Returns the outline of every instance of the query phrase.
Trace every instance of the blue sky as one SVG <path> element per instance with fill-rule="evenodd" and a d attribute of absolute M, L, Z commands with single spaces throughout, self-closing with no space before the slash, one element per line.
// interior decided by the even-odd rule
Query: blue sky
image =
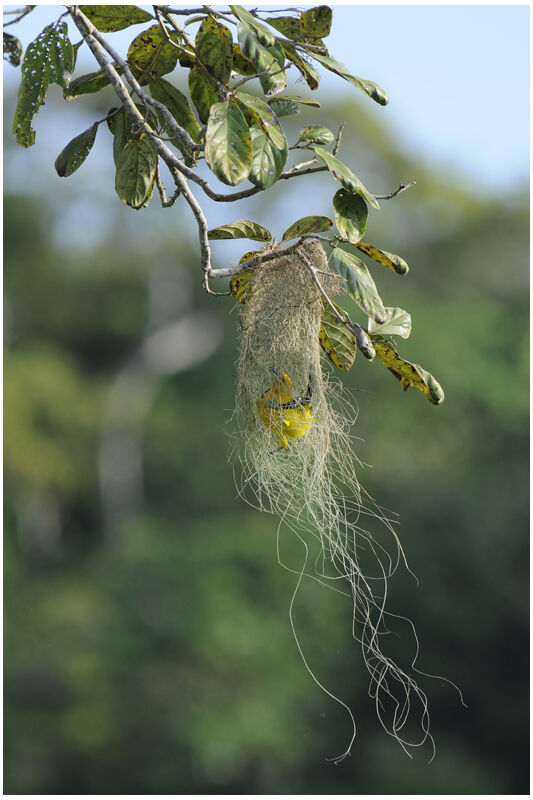
<path fill-rule="evenodd" d="M 357 75 L 377 81 L 388 92 L 390 103 L 385 109 L 368 101 L 373 113 L 388 123 L 404 150 L 416 154 L 421 161 L 448 169 L 452 174 L 459 174 L 483 190 L 505 190 L 527 181 L 529 166 L 529 6 L 505 5 L 391 5 L 335 5 L 333 28 L 327 44 L 331 52 Z M 53 17 L 55 9 L 41 4 L 19 25 L 12 27 L 26 46 Z M 347 85 L 339 78 L 324 71 L 319 92 L 345 92 Z M 113 34 L 113 41 L 117 47 L 126 47 L 136 29 Z M 6 88 L 15 83 L 19 73 L 7 65 L 4 70 Z M 283 3 L 272 6 L 282 9 Z"/>

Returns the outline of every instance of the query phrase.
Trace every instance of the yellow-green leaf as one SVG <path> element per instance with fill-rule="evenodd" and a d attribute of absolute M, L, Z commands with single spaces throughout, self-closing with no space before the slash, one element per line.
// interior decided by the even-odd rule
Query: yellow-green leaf
<path fill-rule="evenodd" d="M 377 321 L 382 322 L 386 321 L 386 311 L 371 275 L 365 264 L 357 257 L 339 247 L 333 247 L 328 262 L 331 270 L 342 277 L 346 291 L 363 311 L 370 317 Z"/>
<path fill-rule="evenodd" d="M 329 35 L 332 21 L 332 11 L 330 7 L 326 6 L 319 6 L 303 11 L 301 15 L 301 26 L 302 32 L 305 36 L 315 38 L 321 38 Z"/>
<path fill-rule="evenodd" d="M 81 165 L 88 155 L 93 146 L 98 128 L 98 124 L 94 123 L 92 126 L 69 142 L 56 159 L 54 166 L 59 177 L 68 177 L 74 173 Z"/>
<path fill-rule="evenodd" d="M 282 95 L 276 97 L 269 101 L 270 105 L 276 104 L 280 104 L 284 102 L 291 102 L 295 103 L 309 106 L 317 108 L 320 108 L 320 103 L 316 100 L 299 96 L 293 95 Z M 277 111 L 276 113 L 281 116 Z"/>
<path fill-rule="evenodd" d="M 323 160 L 333 177 L 348 191 L 360 195 L 371 205 L 375 208 L 379 210 L 379 204 L 376 199 L 366 188 L 353 172 L 337 158 L 323 148 L 316 146 L 311 147 L 317 155 Z"/>
<path fill-rule="evenodd" d="M 227 83 L 231 75 L 233 60 L 233 48 L 232 35 L 229 29 L 219 23 L 214 17 L 210 16 L 201 23 L 195 40 L 195 44 L 197 56 L 214 78 L 223 83 Z"/>
<path fill-rule="evenodd" d="M 309 55 L 328 69 L 346 80 L 381 105 L 386 105 L 388 102 L 388 98 L 385 92 L 374 82 L 354 76 L 349 71 L 342 63 L 331 57 L 326 55 L 320 54 L 314 51 L 309 51 Z"/>
<path fill-rule="evenodd" d="M 230 5 L 230 9 L 244 27 L 255 36 L 260 43 L 265 46 L 272 46 L 275 42 L 275 38 L 271 31 L 257 19 L 248 11 L 240 5 Z"/>
<path fill-rule="evenodd" d="M 329 144 L 335 141 L 335 135 L 328 128 L 317 125 L 307 125 L 298 132 L 298 142 L 304 141 L 316 144 Z"/>
<path fill-rule="evenodd" d="M 257 71 L 255 65 L 243 54 L 239 44 L 233 44 L 232 52 L 233 56 L 233 70 L 241 75 L 249 77 L 256 74 Z"/>
<path fill-rule="evenodd" d="M 266 96 L 270 97 L 276 94 L 286 86 L 286 73 L 282 70 L 285 60 L 284 52 L 279 43 L 275 41 L 268 47 L 261 43 L 247 27 L 239 23 L 237 27 L 239 43 L 243 54 L 254 64 L 257 74 L 261 73 L 259 79 L 262 88 Z"/>
<path fill-rule="evenodd" d="M 394 307 L 389 307 L 385 309 L 385 316 L 384 320 L 380 322 L 373 319 L 369 319 L 369 325 L 368 330 L 370 334 L 378 334 L 386 336 L 400 336 L 403 338 L 409 338 L 411 331 L 411 317 L 409 313 L 403 309 Z"/>
<path fill-rule="evenodd" d="M 250 173 L 252 158 L 252 151 L 250 131 L 241 110 L 234 101 L 224 101 L 214 104 L 211 108 L 207 124 L 205 151 L 205 157 L 207 165 L 220 180 L 229 185 L 235 185 L 246 179 Z"/>
<path fill-rule="evenodd" d="M 235 275 L 230 280 L 230 290 L 231 292 L 238 302 L 245 303 L 248 296 L 250 280 L 253 274 L 253 270 L 249 269 Z M 251 251 L 241 258 L 239 264 L 251 258 L 256 255 L 258 251 Z"/>
<path fill-rule="evenodd" d="M 63 97 L 67 102 L 77 97 L 92 93 L 96 93 L 110 84 L 110 80 L 103 70 L 83 75 L 71 81 L 67 87 L 63 90 Z M 122 72 L 122 68 L 117 65 L 113 65 L 119 76 Z"/>
<path fill-rule="evenodd" d="M 298 220 L 289 227 L 283 234 L 282 241 L 286 241 L 307 234 L 323 232 L 329 230 L 333 225 L 333 220 L 324 216 L 308 216 Z"/>
<path fill-rule="evenodd" d="M 419 365 L 405 360 L 400 357 L 396 348 L 394 341 L 377 335 L 371 335 L 371 339 L 379 359 L 399 381 L 405 392 L 411 385 L 423 392 L 431 403 L 437 405 L 444 401 L 445 395 L 441 386 L 433 376 Z"/>
<path fill-rule="evenodd" d="M 209 116 L 211 107 L 218 102 L 217 84 L 215 80 L 201 64 L 196 64 L 190 70 L 188 78 L 188 82 L 191 98 L 198 112 L 200 119 L 203 123 L 207 123 Z"/>
<path fill-rule="evenodd" d="M 270 231 L 260 224 L 250 220 L 244 219 L 230 224 L 219 226 L 208 231 L 208 238 L 212 240 L 233 239 L 245 238 L 257 241 L 270 242 L 272 238 Z"/>
<path fill-rule="evenodd" d="M 300 19 L 296 17 L 286 16 L 280 17 L 268 17 L 265 21 L 287 38 L 294 41 L 298 41 L 302 35 L 302 28 Z"/>
<path fill-rule="evenodd" d="M 334 196 L 333 203 L 335 222 L 342 237 L 356 244 L 364 233 L 366 228 L 368 209 L 366 203 L 360 195 L 351 193 L 344 189 L 340 189 Z"/>
<path fill-rule="evenodd" d="M 277 117 L 272 108 L 258 97 L 237 90 L 236 95 L 237 99 L 243 104 L 250 113 L 256 124 L 261 128 L 272 143 L 276 147 L 280 150 L 284 150 L 287 146 L 285 135 Z"/>
<path fill-rule="evenodd" d="M 402 275 L 406 274 L 409 270 L 407 263 L 399 256 L 389 253 L 367 243 L 359 241 L 355 244 L 359 249 L 375 261 L 390 268 L 398 274 Z"/>
<path fill-rule="evenodd" d="M 115 188 L 121 201 L 133 208 L 139 209 L 148 203 L 153 189 L 157 159 L 157 153 L 151 141 L 145 134 L 141 134 L 138 138 L 127 141 L 119 155 L 117 161 Z"/>
<path fill-rule="evenodd" d="M 133 74 L 144 83 L 149 81 L 152 75 L 163 75 L 173 71 L 176 66 L 178 59 L 179 48 L 169 42 L 161 27 L 157 24 L 152 26 L 138 35 L 130 44 L 127 55 L 127 59 Z M 177 44 L 181 43 L 181 37 L 178 33 L 167 31 L 168 35 L 173 42 Z"/>
<path fill-rule="evenodd" d="M 334 365 L 342 370 L 347 371 L 352 367 L 356 357 L 357 349 L 357 344 L 354 334 L 343 324 L 339 321 L 329 306 L 324 303 L 321 318 L 319 337 L 320 344 L 327 355 Z M 346 312 L 337 305 L 333 303 L 338 312 L 345 317 L 347 317 Z"/>
<path fill-rule="evenodd" d="M 250 130 L 251 134 L 252 150 L 252 164 L 249 177 L 250 181 L 256 185 L 266 188 L 274 184 L 278 179 L 288 158 L 288 147 L 286 143 L 284 149 L 279 149 L 275 147 L 265 133 L 259 126 L 253 125 Z"/>
<path fill-rule="evenodd" d="M 109 5 L 83 5 L 79 8 L 88 18 L 97 29 L 103 32 L 109 32 L 121 30 L 132 25 L 144 23 L 152 19 L 152 15 L 142 9 L 132 5 Z"/>
<path fill-rule="evenodd" d="M 311 90 L 315 90 L 318 88 L 320 80 L 320 75 L 303 57 L 294 46 L 284 42 L 279 42 L 288 60 L 290 60 L 297 68 Z"/>

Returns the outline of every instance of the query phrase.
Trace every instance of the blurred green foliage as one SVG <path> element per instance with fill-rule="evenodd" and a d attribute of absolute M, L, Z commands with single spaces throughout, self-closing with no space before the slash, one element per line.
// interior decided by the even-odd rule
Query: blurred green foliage
<path fill-rule="evenodd" d="M 428 766 L 426 750 L 410 761 L 380 727 L 366 693 L 367 677 L 350 633 L 351 611 L 347 599 L 305 582 L 294 609 L 303 648 L 318 678 L 353 708 L 359 728 L 352 756 L 337 767 L 324 759 L 342 752 L 351 731 L 344 713 L 309 678 L 291 635 L 287 612 L 296 577 L 276 564 L 276 520 L 238 501 L 227 455 L 237 323 L 230 298 L 214 300 L 200 294 L 196 244 L 176 210 L 136 212 L 119 208 L 110 185 L 106 213 L 116 218 L 112 234 L 94 249 L 60 245 L 52 232 L 67 202 L 58 194 L 9 194 L 5 200 L 5 283 L 7 344 L 5 360 L 5 791 L 10 794 L 319 793 L 490 794 L 527 792 L 527 360 L 528 211 L 525 196 L 485 197 L 405 158 L 376 120 L 351 102 L 326 109 L 322 122 L 332 127 L 347 121 L 342 154 L 374 192 L 386 191 L 415 176 L 418 186 L 373 214 L 367 239 L 406 258 L 412 271 L 403 279 L 376 265 L 384 302 L 411 309 L 414 335 L 402 346 L 403 357 L 428 366 L 446 389 L 446 404 L 435 409 L 414 389 L 406 394 L 383 367 L 360 360 L 344 379 L 359 405 L 356 452 L 375 469 L 362 469 L 361 482 L 381 504 L 401 513 L 400 537 L 420 587 L 405 573 L 391 581 L 390 609 L 414 619 L 421 643 L 420 668 L 452 679 L 463 689 L 468 710 L 443 680 L 421 679 L 429 698 L 438 757 Z M 110 429 L 110 397 L 125 364 L 135 373 L 135 356 L 146 337 L 184 314 L 213 316 L 218 326 L 216 353 L 182 371 L 160 371 L 131 436 L 143 467 L 135 496 L 120 502 L 101 480 L 102 449 Z M 283 224 L 301 216 L 296 191 L 312 191 L 316 214 L 337 188 L 324 176 L 297 189 L 283 187 L 260 201 Z M 175 302 L 153 321 L 153 274 L 160 264 L 170 264 L 180 281 Z M 167 229 L 149 258 L 138 245 L 142 227 L 159 215 Z M 297 569 L 303 555 L 294 536 L 281 531 L 283 559 Z M 116 465 L 117 481 L 130 481 L 127 458 Z M 132 214 L 133 234 L 120 222 Z M 301 114 L 294 128 L 314 119 Z"/>

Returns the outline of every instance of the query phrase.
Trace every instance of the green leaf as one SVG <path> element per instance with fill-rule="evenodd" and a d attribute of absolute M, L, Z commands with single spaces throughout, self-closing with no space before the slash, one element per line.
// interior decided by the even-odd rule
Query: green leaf
<path fill-rule="evenodd" d="M 375 208 L 379 210 L 379 204 L 375 198 L 349 168 L 338 159 L 330 153 L 317 146 L 312 146 L 314 151 L 324 162 L 335 179 L 348 191 L 360 195 L 371 205 Z"/>
<path fill-rule="evenodd" d="M 314 99 L 293 95 L 282 95 L 276 97 L 269 101 L 269 104 L 280 103 L 286 101 L 288 101 L 317 108 L 320 108 L 320 103 Z"/>
<path fill-rule="evenodd" d="M 201 64 L 197 64 L 190 69 L 188 78 L 188 82 L 191 98 L 198 112 L 201 122 L 207 123 L 210 111 L 212 105 L 218 102 L 217 84 L 214 79 Z"/>
<path fill-rule="evenodd" d="M 371 319 L 369 322 L 368 330 L 370 334 L 377 334 L 391 336 L 397 335 L 403 338 L 408 338 L 411 332 L 411 317 L 409 313 L 400 308 L 389 307 L 385 309 L 385 318 L 383 322 L 377 322 Z"/>
<path fill-rule="evenodd" d="M 223 101 L 212 106 L 207 123 L 205 151 L 205 158 L 209 167 L 220 180 L 229 185 L 235 185 L 246 179 L 250 173 L 252 157 L 252 151 L 250 131 L 241 110 L 234 101 Z"/>
<path fill-rule="evenodd" d="M 253 125 L 250 130 L 251 134 L 252 150 L 252 164 L 249 177 L 250 181 L 256 185 L 266 188 L 274 184 L 278 179 L 288 158 L 288 147 L 286 143 L 284 149 L 279 149 L 273 145 L 270 140 L 259 126 Z"/>
<path fill-rule="evenodd" d="M 253 275 L 253 269 L 248 269 L 231 277 L 230 282 L 230 290 L 236 300 L 244 304 L 248 297 L 250 286 L 250 280 Z M 261 251 L 248 251 L 240 258 L 239 263 L 240 264 L 253 259 Z"/>
<path fill-rule="evenodd" d="M 335 366 L 342 370 L 347 371 L 352 367 L 356 357 L 357 349 L 357 344 L 354 334 L 343 324 L 339 321 L 329 306 L 324 302 L 321 318 L 319 334 L 319 341 L 324 351 Z M 333 303 L 338 312 L 345 317 L 347 317 L 346 312 L 341 308 Z"/>
<path fill-rule="evenodd" d="M 333 225 L 333 221 L 327 217 L 321 216 L 307 216 L 298 220 L 289 227 L 284 233 L 282 238 L 282 242 L 307 234 L 323 232 L 329 230 Z"/>
<path fill-rule="evenodd" d="M 274 109 L 277 117 L 280 118 L 280 117 L 292 115 L 300 113 L 300 108 L 298 104 L 290 100 L 274 98 L 269 103 Z"/>
<path fill-rule="evenodd" d="M 355 256 L 339 247 L 333 248 L 328 261 L 330 267 L 334 272 L 342 277 L 347 292 L 361 309 L 369 316 L 383 322 L 386 318 L 386 311 L 371 275 L 365 264 Z"/>
<path fill-rule="evenodd" d="M 405 392 L 411 385 L 423 392 L 431 403 L 437 405 L 442 403 L 445 398 L 444 390 L 433 376 L 419 365 L 402 359 L 399 355 L 394 341 L 377 335 L 371 335 L 371 339 L 379 359 L 399 381 Z"/>
<path fill-rule="evenodd" d="M 54 24 L 48 25 L 27 47 L 22 64 L 22 80 L 19 88 L 12 132 L 16 135 L 18 144 L 27 148 L 35 143 L 35 132 L 31 127 L 34 116 L 44 102 L 49 84 L 56 83 L 65 89 L 70 79 L 70 72 L 73 59 L 73 49 L 68 36 L 66 22 L 58 26 Z"/>
<path fill-rule="evenodd" d="M 284 66 L 285 59 L 283 50 L 279 44 L 274 41 L 272 47 L 267 47 L 260 43 L 254 34 L 239 22 L 238 27 L 239 43 L 243 54 L 254 64 L 257 73 L 269 72 L 268 76 L 262 74 L 259 80 L 265 94 L 270 97 L 282 90 L 286 84 L 286 73 L 279 69 Z"/>
<path fill-rule="evenodd" d="M 133 121 L 127 113 L 124 107 L 117 109 L 113 109 L 108 113 L 107 122 L 109 129 L 113 135 L 113 155 L 115 166 L 117 168 L 123 149 L 130 140 L 135 139 L 137 134 L 133 134 Z"/>
<path fill-rule="evenodd" d="M 177 64 L 179 49 L 169 42 L 159 24 L 157 24 L 140 33 L 131 43 L 127 53 L 127 60 L 133 75 L 138 79 L 143 78 L 142 82 L 147 83 L 153 75 L 163 75 L 173 71 Z M 168 33 L 170 39 L 178 45 L 181 41 L 181 36 L 176 32 Z"/>
<path fill-rule="evenodd" d="M 259 125 L 274 146 L 282 151 L 287 145 L 285 135 L 277 117 L 272 108 L 258 97 L 240 91 L 236 91 L 236 98 L 245 106 L 252 116 L 256 124 Z"/>
<path fill-rule="evenodd" d="M 153 19 L 152 15 L 145 11 L 133 5 L 83 5 L 79 8 L 88 18 L 97 29 L 103 32 L 109 32 L 121 30 L 132 25 L 144 23 Z"/>
<path fill-rule="evenodd" d="M 16 67 L 19 65 L 22 57 L 23 49 L 20 40 L 15 36 L 7 32 L 3 32 L 3 59 L 7 61 L 12 65 Z"/>
<path fill-rule="evenodd" d="M 367 205 L 361 196 L 349 192 L 344 189 L 339 189 L 333 199 L 333 204 L 335 220 L 336 225 L 342 237 L 356 244 L 365 232 L 368 213 Z"/>
<path fill-rule="evenodd" d="M 185 44 L 178 52 L 178 60 L 181 66 L 189 69 L 195 66 L 197 62 L 193 49 L 189 46 Z"/>
<path fill-rule="evenodd" d="M 315 90 L 318 88 L 320 80 L 320 75 L 303 57 L 296 49 L 294 46 L 284 42 L 279 42 L 288 60 L 290 60 L 297 68 L 305 80 L 311 90 Z"/>
<path fill-rule="evenodd" d="M 153 144 L 145 134 L 141 134 L 137 139 L 128 140 L 118 157 L 115 184 L 116 191 L 121 201 L 133 208 L 138 209 L 148 204 L 153 188 L 157 163 L 157 153 Z"/>
<path fill-rule="evenodd" d="M 110 81 L 106 74 L 101 69 L 99 71 L 83 75 L 71 81 L 67 88 L 63 92 L 64 99 L 68 102 L 77 97 L 96 92 L 109 85 Z M 122 69 L 119 65 L 112 64 L 119 75 L 122 74 Z"/>
<path fill-rule="evenodd" d="M 326 6 L 318 6 L 302 12 L 301 17 L 301 24 L 302 32 L 305 36 L 315 38 L 321 38 L 329 35 L 332 21 L 332 11 L 330 7 Z"/>
<path fill-rule="evenodd" d="M 359 249 L 375 261 L 386 266 L 401 275 L 405 275 L 409 270 L 407 263 L 400 257 L 382 250 L 374 246 L 364 242 L 357 242 L 356 244 Z"/>
<path fill-rule="evenodd" d="M 229 29 L 217 22 L 214 17 L 210 16 L 202 22 L 196 36 L 195 43 L 197 56 L 215 79 L 223 83 L 227 83 L 231 75 L 233 63 L 233 46 L 232 35 Z"/>
<path fill-rule="evenodd" d="M 256 74 L 257 71 L 253 63 L 243 54 L 239 44 L 233 44 L 232 52 L 233 54 L 233 70 L 241 75 L 249 77 Z"/>
<path fill-rule="evenodd" d="M 98 128 L 98 124 L 94 123 L 92 126 L 70 141 L 55 160 L 54 166 L 59 177 L 68 177 L 76 171 L 86 159 L 93 146 Z"/>
<path fill-rule="evenodd" d="M 230 9 L 244 27 L 255 36 L 260 43 L 265 46 L 272 46 L 275 42 L 275 38 L 271 31 L 250 13 L 240 5 L 230 5 Z"/>
<path fill-rule="evenodd" d="M 388 98 L 385 92 L 374 82 L 354 76 L 349 71 L 343 64 L 332 57 L 309 51 L 310 56 L 329 70 L 343 78 L 381 105 L 387 105 Z"/>
<path fill-rule="evenodd" d="M 298 134 L 298 142 L 305 141 L 320 144 L 329 144 L 335 141 L 335 135 L 330 130 L 325 127 L 317 125 L 308 125 L 301 129 Z"/>
<path fill-rule="evenodd" d="M 201 138 L 201 129 L 199 124 L 194 115 L 187 98 L 181 91 L 168 81 L 163 78 L 156 76 L 150 83 L 149 87 L 151 95 L 157 100 L 165 105 L 175 119 L 186 131 L 195 142 L 199 142 Z M 179 140 L 175 142 L 180 146 Z"/>
<path fill-rule="evenodd" d="M 288 39 L 298 41 L 302 35 L 302 28 L 300 19 L 295 17 L 284 16 L 282 17 L 268 17 L 265 21 Z"/>
<path fill-rule="evenodd" d="M 264 227 L 258 223 L 247 219 L 241 220 L 234 223 L 223 225 L 208 231 L 208 238 L 211 240 L 236 239 L 245 238 L 257 241 L 268 242 L 272 241 L 272 234 Z"/>

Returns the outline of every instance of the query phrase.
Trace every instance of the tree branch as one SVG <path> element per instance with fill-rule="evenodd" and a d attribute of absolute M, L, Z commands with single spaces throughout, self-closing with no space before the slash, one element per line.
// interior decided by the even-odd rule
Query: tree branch
<path fill-rule="evenodd" d="M 382 195 L 373 195 L 376 199 L 383 200 L 391 199 L 397 196 L 411 187 L 416 185 L 416 181 L 412 181 L 405 185 L 402 181 L 398 188 L 394 191 L 388 194 Z"/>
<path fill-rule="evenodd" d="M 358 347 L 367 359 L 372 360 L 375 356 L 375 350 L 369 338 L 360 325 L 351 321 L 347 314 L 345 318 L 337 309 L 322 286 L 318 277 L 317 271 L 312 262 L 302 250 L 298 250 L 297 254 L 300 259 L 310 271 L 312 278 L 324 300 L 335 316 L 355 336 Z"/>

